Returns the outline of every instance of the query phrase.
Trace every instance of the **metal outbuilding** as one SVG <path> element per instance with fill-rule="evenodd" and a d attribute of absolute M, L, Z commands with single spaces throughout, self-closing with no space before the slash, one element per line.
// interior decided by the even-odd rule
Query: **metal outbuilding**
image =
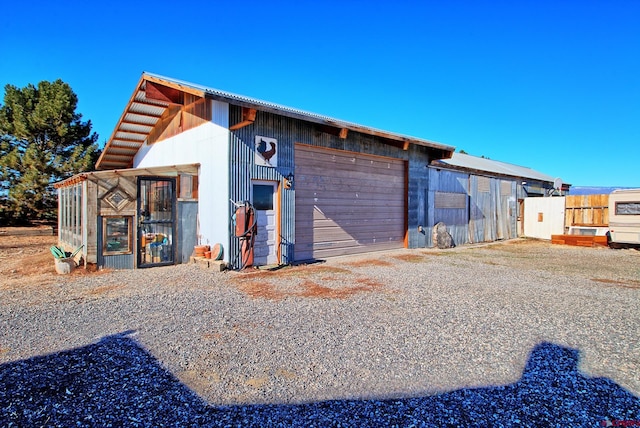
<path fill-rule="evenodd" d="M 432 246 L 431 233 L 432 227 L 439 222 L 445 223 L 456 244 L 488 242 L 522 236 L 524 199 L 530 197 L 560 196 L 566 193 L 571 185 L 561 183 L 559 179 L 526 167 L 461 153 L 454 153 L 450 159 L 433 160 L 429 166 L 429 185 L 425 234 L 426 246 Z"/>

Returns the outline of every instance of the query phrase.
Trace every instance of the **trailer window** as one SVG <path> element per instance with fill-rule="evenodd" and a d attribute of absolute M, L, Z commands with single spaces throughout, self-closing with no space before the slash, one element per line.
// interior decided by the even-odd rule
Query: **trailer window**
<path fill-rule="evenodd" d="M 615 207 L 615 215 L 640 215 L 640 202 L 616 202 Z"/>

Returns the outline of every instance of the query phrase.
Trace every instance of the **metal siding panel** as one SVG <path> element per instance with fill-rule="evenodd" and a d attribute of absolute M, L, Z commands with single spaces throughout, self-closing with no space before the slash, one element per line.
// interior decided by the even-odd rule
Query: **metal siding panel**
<path fill-rule="evenodd" d="M 427 241 L 428 237 L 425 231 L 428 225 L 429 201 L 428 187 L 430 178 L 428 169 L 429 157 L 428 151 L 421 147 L 414 146 L 410 146 L 408 153 L 407 180 L 407 222 L 408 248 L 422 248 L 427 246 Z M 420 225 L 422 228 L 421 232 L 419 229 Z"/>
<path fill-rule="evenodd" d="M 103 267 L 108 268 L 119 270 L 120 269 L 134 269 L 134 254 L 128 254 L 126 255 L 108 256 L 103 256 Z"/>
<path fill-rule="evenodd" d="M 478 176 L 474 175 L 470 175 L 470 189 L 469 227 L 470 231 L 469 235 L 471 243 L 485 242 L 485 228 L 483 203 L 486 198 L 486 192 L 478 192 Z"/>
<path fill-rule="evenodd" d="M 176 264 L 188 263 L 194 247 L 197 243 L 197 227 L 198 201 L 178 201 L 177 204 L 178 213 L 176 230 L 177 234 L 177 257 Z"/>
<path fill-rule="evenodd" d="M 435 245 L 432 238 L 433 227 L 440 221 L 445 224 L 456 245 L 460 245 L 469 242 L 469 175 L 465 173 L 434 168 L 429 168 L 429 217 L 428 228 L 426 229 L 427 241 L 427 246 L 431 247 Z M 459 194 L 464 195 L 465 200 L 464 207 L 456 208 L 436 208 L 436 196 L 438 193 L 453 194 Z"/>
<path fill-rule="evenodd" d="M 251 180 L 260 180 L 275 181 L 279 183 L 280 200 L 279 213 L 280 220 L 279 229 L 280 250 L 281 254 L 280 263 L 286 264 L 293 262 L 293 245 L 295 241 L 294 228 L 294 189 L 284 189 L 282 178 L 293 172 L 293 146 L 298 132 L 299 124 L 290 119 L 283 118 L 273 114 L 258 112 L 254 123 L 234 131 L 230 132 L 231 158 L 231 170 L 230 191 L 231 199 L 240 202 L 251 199 Z M 274 168 L 255 165 L 254 160 L 254 143 L 256 134 L 277 139 L 278 143 L 278 166 Z M 230 260 L 235 268 L 239 267 L 237 263 L 233 263 L 239 249 L 239 240 L 233 236 L 233 226 L 230 222 Z M 237 106 L 231 106 L 229 123 L 233 124 L 242 121 L 242 109 Z"/>

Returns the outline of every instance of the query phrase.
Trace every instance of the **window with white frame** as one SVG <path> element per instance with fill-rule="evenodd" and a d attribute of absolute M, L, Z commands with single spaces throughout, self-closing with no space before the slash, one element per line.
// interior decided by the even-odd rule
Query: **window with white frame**
<path fill-rule="evenodd" d="M 83 183 L 81 182 L 72 185 L 63 187 L 59 189 L 59 235 L 60 241 L 73 247 L 79 247 L 82 243 L 82 229 L 83 224 L 82 220 L 83 188 Z"/>

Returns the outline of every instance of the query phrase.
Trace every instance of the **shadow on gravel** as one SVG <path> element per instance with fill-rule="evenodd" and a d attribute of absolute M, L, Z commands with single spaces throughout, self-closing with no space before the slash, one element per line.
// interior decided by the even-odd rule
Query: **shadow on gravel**
<path fill-rule="evenodd" d="M 606 378 L 588 378 L 577 372 L 578 351 L 543 342 L 533 349 L 522 377 L 519 381 L 511 385 L 459 390 L 431 396 L 386 400 L 339 400 L 296 405 L 251 405 L 216 407 L 207 404 L 158 363 L 156 359 L 124 333 L 107 337 L 92 345 L 58 353 L 0 365 L 0 426 L 306 426 L 602 426 L 640 422 L 640 399 Z"/>

